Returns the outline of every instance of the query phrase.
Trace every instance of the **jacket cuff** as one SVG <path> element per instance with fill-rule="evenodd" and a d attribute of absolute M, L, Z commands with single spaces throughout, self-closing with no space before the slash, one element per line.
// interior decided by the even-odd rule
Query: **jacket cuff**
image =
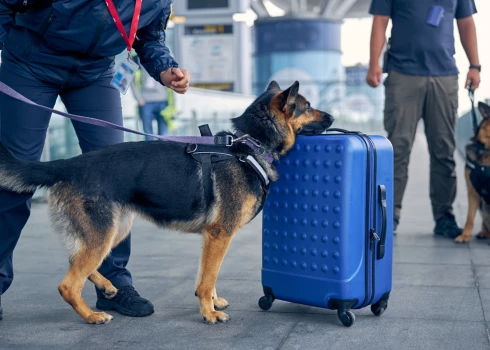
<path fill-rule="evenodd" d="M 160 82 L 161 85 L 164 85 L 160 78 L 160 74 L 165 71 L 171 68 L 177 68 L 179 67 L 178 63 L 172 60 L 173 61 L 169 61 L 167 64 L 159 65 L 154 68 L 154 74 L 156 74 L 152 77 L 157 81 Z"/>

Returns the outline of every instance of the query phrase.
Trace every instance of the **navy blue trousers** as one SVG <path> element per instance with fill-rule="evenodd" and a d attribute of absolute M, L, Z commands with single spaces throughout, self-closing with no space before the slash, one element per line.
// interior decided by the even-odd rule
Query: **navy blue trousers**
<path fill-rule="evenodd" d="M 120 93 L 110 85 L 111 77 L 105 76 L 86 86 L 61 88 L 42 81 L 16 74 L 15 67 L 9 67 L 5 62 L 0 69 L 0 80 L 29 99 L 39 104 L 52 108 L 55 104 L 58 96 L 60 96 L 69 113 L 100 119 L 122 125 L 122 111 Z M 0 94 L 0 138 L 6 147 L 19 159 L 39 161 L 43 150 L 47 130 L 51 115 L 50 113 Z M 24 226 L 29 218 L 32 194 L 19 194 L 0 189 L 0 296 L 8 289 L 13 280 L 13 252 Z M 100 273 L 112 282 L 116 288 L 132 284 L 131 274 L 126 268 L 130 254 L 130 235 L 126 240 L 120 243 L 103 262 L 99 269 Z M 123 133 L 120 131 L 72 121 L 83 153 L 96 150 L 109 145 L 123 142 Z M 102 294 L 97 290 L 98 296 Z"/>

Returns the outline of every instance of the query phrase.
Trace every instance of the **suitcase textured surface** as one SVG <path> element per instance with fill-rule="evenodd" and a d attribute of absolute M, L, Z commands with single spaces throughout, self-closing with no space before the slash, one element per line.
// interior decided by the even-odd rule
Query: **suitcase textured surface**
<path fill-rule="evenodd" d="M 338 310 L 339 319 L 348 327 L 354 322 L 355 316 L 349 309 L 370 306 L 374 314 L 379 315 L 385 311 L 392 283 L 393 160 L 393 151 L 390 142 L 382 136 L 331 133 L 315 136 L 299 136 L 294 148 L 276 164 L 280 179 L 272 185 L 263 211 L 262 280 L 265 295 L 259 302 L 261 309 L 268 310 L 275 299 Z"/>

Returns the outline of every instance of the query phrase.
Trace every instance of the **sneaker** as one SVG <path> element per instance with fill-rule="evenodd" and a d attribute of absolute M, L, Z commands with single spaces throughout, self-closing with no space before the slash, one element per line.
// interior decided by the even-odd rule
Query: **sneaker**
<path fill-rule="evenodd" d="M 112 299 L 108 299 L 104 297 L 97 298 L 96 308 L 100 310 L 106 311 L 114 309 L 121 314 L 133 317 L 137 317 L 148 316 L 154 312 L 154 306 L 149 300 L 142 298 L 134 288 L 133 286 L 129 285 L 120 288 L 116 296 Z"/>
<path fill-rule="evenodd" d="M 449 238 L 455 238 L 461 234 L 463 230 L 457 225 L 454 215 L 450 213 L 446 213 L 446 214 L 437 220 L 434 230 L 434 234 Z"/>
<path fill-rule="evenodd" d="M 1 294 L 0 297 L 0 320 L 4 319 L 3 318 L 3 309 L 1 305 Z"/>

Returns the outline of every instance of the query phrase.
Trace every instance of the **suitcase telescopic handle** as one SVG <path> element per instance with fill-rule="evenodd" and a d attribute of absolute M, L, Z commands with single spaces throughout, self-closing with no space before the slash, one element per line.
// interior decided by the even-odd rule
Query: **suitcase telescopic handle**
<path fill-rule="evenodd" d="M 378 188 L 378 197 L 381 205 L 382 211 L 382 225 L 380 241 L 378 245 L 377 252 L 377 258 L 378 260 L 383 258 L 385 254 L 386 228 L 387 230 L 387 214 L 386 191 L 386 187 L 383 185 L 379 185 Z"/>

